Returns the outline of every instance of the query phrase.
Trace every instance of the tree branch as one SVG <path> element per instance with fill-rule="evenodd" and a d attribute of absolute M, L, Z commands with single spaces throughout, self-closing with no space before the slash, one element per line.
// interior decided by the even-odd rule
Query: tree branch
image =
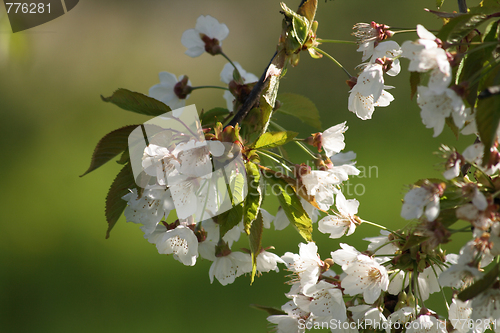
<path fill-rule="evenodd" d="M 242 121 L 259 100 L 263 90 L 264 90 L 265 86 L 268 81 L 266 77 L 267 72 L 269 67 L 273 61 L 277 54 L 277 51 L 276 51 L 268 65 L 266 67 L 263 73 L 260 78 L 255 85 L 247 98 L 241 107 L 240 107 L 235 115 L 230 122 L 225 126 L 234 126 Z"/>
<path fill-rule="evenodd" d="M 466 0 L 458 0 L 458 5 L 460 14 L 461 13 L 467 13 L 467 7 Z"/>

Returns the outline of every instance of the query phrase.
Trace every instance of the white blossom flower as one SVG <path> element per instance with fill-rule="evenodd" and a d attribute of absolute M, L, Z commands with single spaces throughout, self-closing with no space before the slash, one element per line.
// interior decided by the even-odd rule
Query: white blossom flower
<path fill-rule="evenodd" d="M 461 248 L 459 256 L 446 255 L 446 261 L 452 264 L 439 275 L 439 284 L 442 286 L 447 286 L 457 288 L 461 288 L 465 285 L 469 285 L 474 279 L 483 275 L 478 269 L 478 264 L 474 263 L 479 253 L 475 247 L 473 241 L 469 242 Z"/>
<path fill-rule="evenodd" d="M 282 310 L 288 314 L 286 315 L 272 315 L 267 318 L 268 321 L 276 325 L 276 333 L 301 333 L 305 332 L 305 325 L 302 329 L 299 324 L 299 320 L 301 320 L 305 323 L 309 315 L 310 314 L 306 312 L 297 307 L 293 302 L 294 301 L 290 301 L 282 306 Z"/>
<path fill-rule="evenodd" d="M 204 177 L 212 174 L 213 166 L 209 155 L 220 156 L 224 153 L 225 147 L 220 141 L 206 141 L 204 140 L 200 141 L 192 139 L 187 142 L 182 142 L 177 145 L 173 151 L 172 154 L 176 155 L 178 160 L 180 163 L 178 167 L 180 173 L 189 177 Z"/>
<path fill-rule="evenodd" d="M 157 189 L 145 189 L 141 197 L 139 199 L 136 188 L 129 193 L 122 197 L 122 199 L 127 201 L 127 207 L 125 208 L 124 215 L 127 221 L 143 225 L 145 234 L 152 233 L 163 218 L 167 218 L 170 212 L 174 207 L 170 192 L 170 191 L 163 188 Z"/>
<path fill-rule="evenodd" d="M 423 272 L 419 273 L 417 278 L 418 284 L 418 291 L 421 299 L 424 301 L 428 299 L 430 294 L 441 291 L 440 285 L 438 281 L 438 277 L 442 271 L 441 267 L 437 265 L 433 264 L 433 265 L 426 267 Z"/>
<path fill-rule="evenodd" d="M 342 322 L 347 321 L 346 309 L 341 290 L 332 284 L 324 281 L 320 281 L 309 290 L 311 300 L 309 305 L 309 309 L 314 317 L 314 322 L 329 322 L 333 319 Z"/>
<path fill-rule="evenodd" d="M 219 45 L 222 45 L 222 41 L 228 36 L 229 30 L 225 24 L 220 24 L 217 19 L 216 19 L 208 15 L 198 17 L 195 29 L 191 29 L 184 31 L 181 40 L 182 43 L 187 49 L 185 53 L 192 57 L 198 57 L 206 51 L 207 43 L 214 42 Z"/>
<path fill-rule="evenodd" d="M 302 183 L 305 187 L 308 195 L 315 196 L 316 201 L 320 209 L 324 210 L 328 210 L 334 202 L 334 194 L 340 192 L 333 185 L 339 185 L 341 182 L 339 178 L 331 172 L 319 170 L 314 170 L 309 173 L 301 176 Z"/>
<path fill-rule="evenodd" d="M 484 210 L 479 210 L 476 205 L 472 204 L 465 204 L 457 208 L 456 213 L 457 218 L 471 222 L 474 227 L 479 229 L 483 231 L 488 230 L 491 226 L 493 222 L 491 219 L 491 213 L 485 210 L 487 206 L 482 209 Z M 482 203 L 479 204 L 483 207 Z"/>
<path fill-rule="evenodd" d="M 446 88 L 441 92 L 437 94 L 435 90 L 422 86 L 418 86 L 417 102 L 421 110 L 422 121 L 427 128 L 434 128 L 434 137 L 437 137 L 442 131 L 447 117 L 452 116 L 455 124 L 459 129 L 464 125 L 466 116 L 465 110 L 465 106 L 461 98 L 451 89 Z"/>
<path fill-rule="evenodd" d="M 496 321 L 495 329 L 497 327 L 496 325 L 500 324 L 500 289 L 489 288 L 473 298 L 471 304 L 472 310 L 471 319 L 475 322 L 480 319 L 485 320 L 489 320 L 490 323 Z M 483 331 L 487 328 L 483 326 Z"/>
<path fill-rule="evenodd" d="M 415 42 L 407 41 L 402 44 L 402 48 L 403 52 L 402 56 L 410 59 L 409 71 L 424 72 L 432 70 L 429 82 L 429 88 L 437 94 L 442 94 L 451 82 L 452 75 L 451 67 L 445 50 L 440 47 L 436 41 L 436 37 L 422 26 L 417 24 L 417 34 L 419 35 L 420 39 Z"/>
<path fill-rule="evenodd" d="M 244 70 L 241 65 L 237 62 L 233 62 L 237 69 L 241 77 L 242 83 L 245 84 L 253 83 L 258 81 L 258 77 L 253 74 Z M 233 79 L 234 66 L 230 63 L 226 63 L 220 75 L 220 80 L 228 85 Z M 223 96 L 226 101 L 227 105 L 227 109 L 232 112 L 234 108 L 234 104 L 235 98 L 229 90 L 226 90 L 223 95 Z"/>
<path fill-rule="evenodd" d="M 219 240 L 219 225 L 217 224 L 210 218 L 205 220 L 201 222 L 201 225 L 206 234 L 204 239 L 198 243 L 198 252 L 201 257 L 214 262 L 216 258 L 215 255 L 216 246 Z"/>
<path fill-rule="evenodd" d="M 497 172 L 500 168 L 500 163 L 493 165 L 487 166 L 486 168 L 482 166 L 482 161 L 484 154 L 484 147 L 483 143 L 475 143 L 466 148 L 462 154 L 462 155 L 468 162 L 476 165 L 480 169 L 488 175 L 491 175 Z"/>
<path fill-rule="evenodd" d="M 355 230 L 356 226 L 356 215 L 358 211 L 359 201 L 355 199 L 346 200 L 346 199 L 342 192 L 338 192 L 336 199 L 336 205 L 338 212 L 333 215 L 328 215 L 318 222 L 318 230 L 323 233 L 330 233 L 329 237 L 334 239 L 342 237 L 345 233 L 348 236 L 352 234 Z"/>
<path fill-rule="evenodd" d="M 162 102 L 168 106 L 173 110 L 180 108 L 185 106 L 187 97 L 188 99 L 191 94 L 186 94 L 186 97 L 181 95 L 182 99 L 178 95 L 175 90 L 176 86 L 180 86 L 181 88 L 187 84 L 187 86 L 191 86 L 191 82 L 189 79 L 183 86 L 186 76 L 181 74 L 177 80 L 174 74 L 167 72 L 160 72 L 159 75 L 160 83 L 153 86 L 149 89 L 149 96 L 158 100 Z"/>
<path fill-rule="evenodd" d="M 217 257 L 212 264 L 209 271 L 210 282 L 213 283 L 214 277 L 223 285 L 232 284 L 235 280 L 235 278 L 249 272 L 248 269 L 249 256 L 247 254 L 240 252 L 232 252 L 225 256 Z"/>
<path fill-rule="evenodd" d="M 397 245 L 393 242 L 391 242 L 389 238 L 391 234 L 390 232 L 383 230 L 380 231 L 381 236 L 379 236 L 364 238 L 363 240 L 371 242 L 366 249 L 376 255 L 392 255 L 396 253 L 399 249 Z"/>
<path fill-rule="evenodd" d="M 338 153 L 345 148 L 344 136 L 343 134 L 348 128 L 346 125 L 346 121 L 342 123 L 338 124 L 329 128 L 322 133 L 321 138 L 321 146 L 324 150 L 327 156 L 332 156 L 337 153 Z"/>
<path fill-rule="evenodd" d="M 384 323 L 388 321 L 387 320 L 379 308 L 370 306 L 371 305 L 362 304 L 364 305 L 358 305 L 349 307 L 348 310 L 352 313 L 352 317 L 354 321 L 358 323 L 360 322 L 364 322 L 366 327 L 375 329 L 377 327 L 384 327 Z"/>
<path fill-rule="evenodd" d="M 383 69 L 381 64 L 377 63 L 370 63 L 368 64 L 363 64 L 364 68 L 361 74 L 358 76 L 356 85 L 355 85 L 357 92 L 364 96 L 373 96 L 373 102 L 376 103 L 380 97 L 384 88 Z"/>
<path fill-rule="evenodd" d="M 397 272 L 393 272 L 389 277 L 390 282 L 387 290 L 389 294 L 393 295 L 397 295 L 405 288 L 409 285 L 409 274 L 406 272 L 402 270 L 398 270 Z"/>
<path fill-rule="evenodd" d="M 402 50 L 400 46 L 394 41 L 385 41 L 378 44 L 374 49 L 373 55 L 370 61 L 371 63 L 375 63 L 376 59 L 385 57 L 393 61 L 390 69 L 386 73 L 391 76 L 395 76 L 400 73 L 401 68 L 399 58 L 402 54 Z"/>
<path fill-rule="evenodd" d="M 362 61 L 366 61 L 368 59 L 373 55 L 375 46 L 380 42 L 385 39 L 391 37 L 394 33 L 389 30 L 389 26 L 382 24 L 378 24 L 375 22 L 371 22 L 370 24 L 366 23 L 358 23 L 353 26 L 354 31 L 352 34 L 358 38 L 358 42 L 359 46 L 357 50 L 359 52 L 363 52 Z"/>
<path fill-rule="evenodd" d="M 186 226 L 180 225 L 174 229 L 168 230 L 164 225 L 158 225 L 155 231 L 150 234 L 145 234 L 145 238 L 147 238 L 149 242 L 155 244 L 160 254 L 173 254 L 174 258 L 184 264 L 184 265 L 191 266 L 195 265 L 198 254 L 198 239 L 192 230 Z"/>
<path fill-rule="evenodd" d="M 342 270 L 346 270 L 348 266 L 357 261 L 357 257 L 361 253 L 358 251 L 353 247 L 349 245 L 344 243 L 340 243 L 339 245 L 340 245 L 342 249 L 331 252 L 331 257 L 333 261 L 337 264 L 341 266 Z"/>
<path fill-rule="evenodd" d="M 384 107 L 389 105 L 394 99 L 394 98 L 390 93 L 383 89 L 380 96 L 375 103 L 374 100 L 373 93 L 367 96 L 360 93 L 358 87 L 357 83 L 350 91 L 348 103 L 348 110 L 356 114 L 361 120 L 371 119 L 376 105 L 377 106 Z M 384 89 L 389 89 L 394 87 L 388 86 L 384 86 Z"/>
<path fill-rule="evenodd" d="M 407 220 L 420 218 L 423 215 L 425 207 L 425 214 L 429 222 L 431 222 L 435 220 L 439 214 L 440 208 L 439 198 L 439 194 L 435 191 L 426 187 L 415 187 L 406 194 L 404 199 L 404 203 L 402 207 L 401 216 Z"/>
<path fill-rule="evenodd" d="M 413 307 L 403 307 L 398 310 L 397 310 L 388 316 L 388 321 L 394 323 L 405 324 L 411 322 L 415 317 L 415 308 Z M 420 308 L 419 305 L 418 307 L 417 305 L 417 312 Z"/>
<path fill-rule="evenodd" d="M 409 324 L 406 330 L 407 333 L 447 333 L 446 326 L 445 322 L 438 319 L 431 315 L 420 315 L 419 317 Z"/>
<path fill-rule="evenodd" d="M 348 151 L 350 152 L 340 153 L 336 153 L 329 157 L 334 166 L 341 165 L 353 165 L 356 163 L 352 161 L 355 160 L 357 155 L 352 151 Z"/>
<path fill-rule="evenodd" d="M 472 308 L 470 306 L 471 300 L 464 302 L 456 298 L 452 298 L 452 303 L 449 308 L 449 320 L 454 328 L 460 333 L 465 333 L 469 332 L 470 328 L 469 329 L 470 316 L 472 312 Z"/>
<path fill-rule="evenodd" d="M 285 261 L 287 268 L 298 276 L 304 295 L 309 296 L 308 292 L 308 288 L 314 286 L 317 282 L 323 266 L 324 265 L 317 253 L 318 248 L 314 242 L 310 242 L 306 244 L 302 243 L 299 244 L 299 255 L 289 252 L 285 253 L 281 258 Z"/>
<path fill-rule="evenodd" d="M 268 272 L 272 270 L 279 273 L 279 269 L 277 265 L 278 263 L 285 264 L 287 264 L 280 257 L 273 253 L 267 251 L 263 251 L 257 255 L 257 263 L 256 270 L 261 273 Z M 250 270 L 251 272 L 251 267 Z"/>
<path fill-rule="evenodd" d="M 168 180 L 178 175 L 179 162 L 176 156 L 171 149 L 151 143 L 144 149 L 142 164 L 142 168 L 146 174 L 155 177 L 158 185 L 164 186 L 168 184 Z"/>
<path fill-rule="evenodd" d="M 345 293 L 353 296 L 362 293 L 364 300 L 367 304 L 372 304 L 378 299 L 382 291 L 387 291 L 389 282 L 387 270 L 373 259 L 365 255 L 359 254 L 354 262 L 348 264 L 344 270 L 347 275 L 341 280 L 341 285 Z"/>

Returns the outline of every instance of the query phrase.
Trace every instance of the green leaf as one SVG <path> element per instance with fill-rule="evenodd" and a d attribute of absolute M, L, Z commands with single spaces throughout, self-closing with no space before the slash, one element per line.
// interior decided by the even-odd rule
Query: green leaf
<path fill-rule="evenodd" d="M 472 285 L 468 287 L 457 295 L 458 299 L 464 302 L 477 296 L 481 293 L 489 289 L 497 280 L 500 271 L 498 262 L 484 277 L 478 280 Z"/>
<path fill-rule="evenodd" d="M 457 140 L 459 139 L 460 130 L 459 129 L 456 125 L 451 115 L 449 117 L 445 118 L 445 122 L 450 129 L 451 129 Z"/>
<path fill-rule="evenodd" d="M 230 230 L 241 222 L 243 213 L 243 205 L 242 203 L 232 207 L 232 208 L 225 212 L 213 218 L 215 222 L 219 224 L 220 230 L 220 236 L 221 238 Z"/>
<path fill-rule="evenodd" d="M 287 315 L 287 313 L 279 309 L 274 308 L 255 304 L 251 304 L 250 306 L 256 309 L 265 311 L 270 315 Z"/>
<path fill-rule="evenodd" d="M 245 195 L 245 187 L 247 183 L 244 175 L 240 173 L 238 173 L 231 178 L 231 186 L 232 204 L 235 205 L 243 202 L 245 198 L 244 193 Z"/>
<path fill-rule="evenodd" d="M 129 149 L 127 148 L 122 154 L 117 162 L 118 164 L 125 165 L 128 161 L 129 163 L 130 158 Z"/>
<path fill-rule="evenodd" d="M 106 199 L 106 206 L 105 213 L 108 224 L 108 228 L 106 234 L 106 238 L 109 238 L 111 231 L 120 217 L 127 205 L 127 202 L 121 198 L 128 193 L 131 188 L 137 188 L 130 163 L 127 163 L 118 174 L 114 180 L 108 192 Z"/>
<path fill-rule="evenodd" d="M 119 89 L 114 92 L 112 96 L 106 97 L 101 96 L 103 101 L 112 103 L 125 110 L 149 116 L 158 116 L 168 112 L 173 111 L 169 107 L 160 101 L 137 92 L 133 92 L 126 89 Z"/>
<path fill-rule="evenodd" d="M 447 42 L 447 43 L 454 44 L 459 42 L 472 31 L 489 18 L 487 14 L 481 13 L 477 14 L 467 13 L 451 19 L 440 31 L 437 37 Z"/>
<path fill-rule="evenodd" d="M 490 149 L 493 145 L 496 137 L 496 133 L 500 120 L 500 95 L 495 95 L 479 100 L 476 112 L 476 121 L 481 141 L 484 145 L 484 150 L 483 165 L 487 165 L 491 156 Z"/>
<path fill-rule="evenodd" d="M 220 122 L 229 114 L 229 110 L 225 108 L 217 107 L 205 112 L 201 113 L 199 117 L 200 120 L 203 125 L 210 124 L 215 124 L 216 122 Z"/>
<path fill-rule="evenodd" d="M 281 132 L 269 132 L 262 134 L 254 144 L 252 148 L 255 149 L 259 149 L 264 148 L 264 149 L 277 147 L 285 144 L 293 140 L 298 134 L 297 132 L 287 131 Z"/>
<path fill-rule="evenodd" d="M 114 157 L 128 149 L 128 138 L 131 132 L 135 129 L 141 125 L 130 125 L 118 129 L 111 132 L 104 136 L 98 143 L 94 151 L 89 168 L 79 177 L 82 177 L 87 174 L 103 165 L 114 158 Z"/>
<path fill-rule="evenodd" d="M 308 20 L 304 17 L 296 16 L 294 16 L 292 22 L 295 35 L 297 39 L 301 46 L 304 44 L 308 36 L 310 24 Z"/>
<path fill-rule="evenodd" d="M 490 45 L 480 44 L 469 50 L 460 64 L 460 73 L 457 72 L 457 78 L 459 76 L 458 82 L 467 82 L 473 79 L 475 75 L 482 70 L 485 63 L 491 58 L 496 45 Z M 476 80 L 476 83 L 467 87 L 467 94 L 466 99 L 469 104 L 469 106 L 474 107 L 477 99 L 479 85 L 479 81 Z M 483 41 L 486 43 L 496 41 L 498 22 L 492 22 L 492 24 L 488 25 Z M 481 37 L 478 36 L 471 41 L 475 41 Z"/>
<path fill-rule="evenodd" d="M 317 9 L 317 0 L 305 0 L 301 5 L 297 12 L 297 14 L 298 14 L 305 17 L 309 22 L 313 22 L 314 20 Z"/>
<path fill-rule="evenodd" d="M 436 0 L 436 6 L 438 10 L 443 4 L 445 0 Z"/>
<path fill-rule="evenodd" d="M 410 99 L 414 99 L 413 98 L 417 92 L 418 89 L 417 89 L 420 84 L 421 78 L 421 74 L 418 72 L 410 72 L 410 88 L 411 90 Z"/>
<path fill-rule="evenodd" d="M 263 214 L 259 213 L 256 220 L 252 224 L 250 231 L 249 239 L 252 261 L 251 283 L 253 283 L 256 272 L 257 261 L 257 257 L 260 253 L 261 249 L 262 236 L 263 230 L 263 222 L 262 215 Z"/>
<path fill-rule="evenodd" d="M 256 164 L 251 162 L 247 162 L 245 166 L 247 174 L 248 180 L 247 178 L 248 190 L 247 197 L 245 198 L 244 209 L 244 226 L 246 234 L 250 234 L 250 230 L 252 223 L 257 217 L 261 204 L 262 200 L 262 196 L 261 191 L 259 186 L 260 180 L 260 173 Z"/>
<path fill-rule="evenodd" d="M 266 180 L 271 184 L 272 193 L 277 195 L 279 202 L 287 217 L 293 224 L 303 238 L 308 242 L 312 241 L 312 222 L 310 218 L 303 208 L 299 198 L 292 187 L 285 180 L 281 179 L 270 173 L 266 173 Z M 280 193 L 276 193 L 278 189 Z"/>
<path fill-rule="evenodd" d="M 319 130 L 323 129 L 322 128 L 319 112 L 313 102 L 306 97 L 296 94 L 288 93 L 279 94 L 278 99 L 281 104 L 280 108 L 276 111 L 293 116 L 299 119 L 305 123 Z"/>

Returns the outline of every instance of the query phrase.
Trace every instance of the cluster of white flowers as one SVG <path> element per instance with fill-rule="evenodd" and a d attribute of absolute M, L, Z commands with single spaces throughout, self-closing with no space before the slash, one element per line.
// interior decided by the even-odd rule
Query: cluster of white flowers
<path fill-rule="evenodd" d="M 369 61 L 358 66 L 364 69 L 355 80 L 351 83 L 351 87 L 348 104 L 348 110 L 354 113 L 362 120 L 371 119 L 375 106 L 388 106 L 395 98 L 385 89 L 390 89 L 394 87 L 385 85 L 384 80 L 384 73 L 391 76 L 396 76 L 400 71 L 400 67 L 399 58 L 402 52 L 400 47 L 395 41 L 386 41 L 375 44 L 373 38 L 368 41 L 361 42 L 358 51 L 363 53 L 363 61 L 367 60 Z"/>
<path fill-rule="evenodd" d="M 350 175 L 359 175 L 360 171 L 355 166 L 355 162 L 351 161 L 356 158 L 355 152 L 339 153 L 345 148 L 344 137 L 343 133 L 348 129 L 345 122 L 329 128 L 322 133 L 317 133 L 314 139 L 317 143 L 316 145 L 324 150 L 331 162 L 320 170 L 305 170 L 300 176 L 301 183 L 305 188 L 307 194 L 314 197 L 319 209 L 327 212 L 334 203 L 334 197 L 340 193 L 340 185 L 347 180 Z M 348 208 L 348 212 L 353 211 Z"/>
<path fill-rule="evenodd" d="M 443 272 L 447 264 L 456 263 L 457 255 L 447 255 L 445 264 L 439 260 L 419 270 L 399 268 L 397 261 L 390 257 L 401 253 L 399 247 L 394 244 L 389 233 L 384 232 L 380 237 L 366 238 L 370 243 L 367 254 L 361 253 L 351 246 L 341 243 L 341 249 L 331 252 L 331 259 L 321 260 L 317 253 L 318 249 L 315 243 L 299 244 L 299 254 L 287 253 L 282 257 L 294 277 L 290 282 L 292 286 L 286 297 L 291 300 L 281 307 L 285 314 L 268 316 L 268 321 L 276 325 L 276 332 L 305 332 L 306 328 L 330 328 L 332 332 L 338 332 L 339 327 L 347 328 L 352 332 L 357 332 L 361 321 L 369 330 L 369 326 L 385 328 L 388 333 L 393 327 L 406 327 L 408 332 L 423 332 L 428 330 L 446 332 L 446 325 L 432 310 L 416 305 L 413 296 L 426 301 L 430 294 L 441 291 L 438 280 L 449 280 Z M 495 320 L 491 309 L 484 310 L 488 314 L 482 314 L 474 317 L 470 302 L 463 302 L 454 298 L 448 318 L 458 327 L 459 323 L 472 318 Z M 340 266 L 344 273 L 338 275 L 330 268 L 334 263 Z M 413 297 L 405 296 L 411 280 L 412 288 Z M 476 324 L 477 332 L 483 332 L 479 328 L 485 325 Z M 498 296 L 488 294 L 483 296 L 490 299 Z M 393 302 L 394 296 L 399 300 L 396 306 Z M 393 326 L 397 323 L 406 326 Z"/>
<path fill-rule="evenodd" d="M 421 25 L 417 25 L 417 34 L 421 38 L 414 42 L 408 40 L 402 44 L 402 48 L 403 52 L 402 57 L 408 58 L 410 62 L 408 70 L 412 72 L 429 73 L 429 77 L 428 86 L 417 86 L 418 93 L 417 102 L 421 109 L 421 115 L 423 123 L 428 128 L 434 128 L 434 138 L 442 132 L 446 118 L 451 117 L 458 128 L 462 128 L 471 109 L 466 109 L 461 97 L 453 90 L 449 88 L 452 78 L 452 70 L 450 65 L 449 56 L 446 51 L 442 48 L 442 42 L 435 36 Z"/>

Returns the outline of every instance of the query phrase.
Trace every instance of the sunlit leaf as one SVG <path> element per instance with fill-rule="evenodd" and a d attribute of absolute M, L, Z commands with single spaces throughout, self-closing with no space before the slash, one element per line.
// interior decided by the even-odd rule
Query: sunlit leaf
<path fill-rule="evenodd" d="M 89 168 L 80 177 L 85 175 L 98 168 L 114 158 L 119 154 L 123 152 L 127 149 L 128 145 L 128 138 L 131 132 L 135 129 L 141 125 L 130 125 L 118 129 L 109 133 L 102 138 L 98 143 L 94 151 Z"/>
<path fill-rule="evenodd" d="M 436 7 L 439 9 L 443 4 L 445 0 L 436 0 Z"/>
<path fill-rule="evenodd" d="M 126 201 L 121 198 L 129 192 L 131 188 L 137 188 L 130 163 L 127 163 L 118 174 L 114 180 L 108 192 L 106 199 L 106 206 L 105 213 L 108 224 L 108 228 L 106 234 L 106 238 L 109 238 L 110 232 L 113 228 L 123 212 L 127 205 Z"/>
<path fill-rule="evenodd" d="M 264 149 L 277 147 L 285 144 L 293 140 L 298 134 L 297 132 L 287 131 L 281 132 L 267 132 L 260 136 L 258 140 L 254 143 L 253 148 L 258 149 L 264 148 Z"/>
<path fill-rule="evenodd" d="M 246 167 L 247 177 L 248 191 L 247 195 L 245 199 L 244 208 L 244 222 L 245 232 L 249 235 L 252 223 L 257 217 L 260 207 L 262 200 L 262 196 L 259 183 L 260 183 L 260 174 L 259 170 L 255 164 L 251 162 L 247 162 L 245 166 Z"/>
<path fill-rule="evenodd" d="M 103 101 L 112 103 L 125 110 L 131 111 L 137 113 L 149 116 L 158 116 L 168 112 L 173 111 L 169 107 L 160 101 L 137 92 L 133 92 L 126 89 L 119 89 L 114 92 L 112 96 L 106 97 L 101 96 Z"/>
<path fill-rule="evenodd" d="M 299 198 L 293 189 L 285 180 L 281 179 L 270 173 L 266 173 L 266 179 L 270 184 L 272 193 L 276 195 L 285 213 L 288 218 L 296 228 L 302 237 L 308 242 L 312 241 L 312 222 L 310 218 L 303 208 Z"/>
<path fill-rule="evenodd" d="M 253 222 L 250 229 L 249 241 L 252 260 L 251 283 L 253 283 L 256 272 L 257 257 L 260 253 L 261 249 L 262 236 L 263 230 L 263 222 L 262 215 L 260 212 L 257 217 Z"/>
<path fill-rule="evenodd" d="M 306 97 L 296 94 L 288 93 L 278 94 L 277 100 L 278 99 L 280 103 L 280 107 L 277 111 L 285 114 L 293 116 L 299 119 L 305 123 L 319 130 L 323 129 L 322 128 L 319 112 L 313 102 Z"/>

